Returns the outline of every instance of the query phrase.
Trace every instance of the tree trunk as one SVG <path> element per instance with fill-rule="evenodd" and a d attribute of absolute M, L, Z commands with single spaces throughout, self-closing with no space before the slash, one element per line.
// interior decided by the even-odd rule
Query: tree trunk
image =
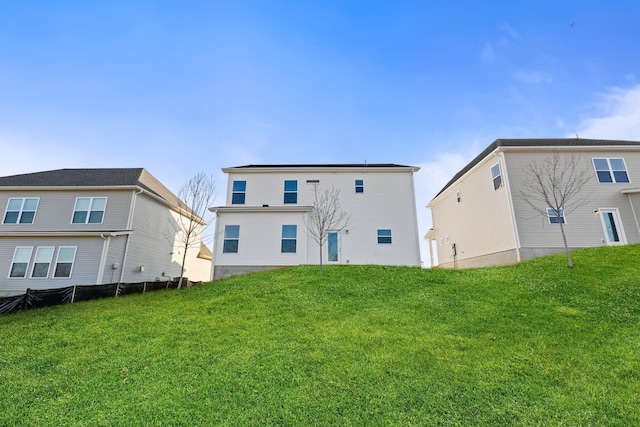
<path fill-rule="evenodd" d="M 567 264 L 568 268 L 573 268 L 574 265 L 571 259 L 569 247 L 568 246 L 566 237 L 563 225 L 563 220 L 561 217 L 559 222 L 560 228 L 562 235 L 566 254 L 567 258 Z"/>
<path fill-rule="evenodd" d="M 319 245 L 320 254 L 319 263 L 319 272 L 322 277 L 323 274 L 323 263 L 322 250 L 323 246 L 321 242 Z"/>
<path fill-rule="evenodd" d="M 179 281 L 177 287 L 179 289 L 181 288 L 184 275 L 184 267 L 186 260 L 187 252 L 188 248 L 188 244 L 186 244 L 184 248 L 184 251 L 182 259 L 181 267 L 181 271 Z"/>

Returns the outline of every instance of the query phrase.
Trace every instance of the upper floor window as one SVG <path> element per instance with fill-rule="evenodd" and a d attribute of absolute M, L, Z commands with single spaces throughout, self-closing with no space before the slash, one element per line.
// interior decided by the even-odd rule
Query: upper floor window
<path fill-rule="evenodd" d="M 76 199 L 72 221 L 75 224 L 102 223 L 107 200 L 106 197 L 80 197 Z"/>
<path fill-rule="evenodd" d="M 298 190 L 297 180 L 284 180 L 284 204 L 297 204 L 297 188 Z"/>
<path fill-rule="evenodd" d="M 456 199 L 457 203 L 460 203 L 461 201 L 461 193 L 462 192 L 458 191 L 456 193 Z"/>
<path fill-rule="evenodd" d="M 16 247 L 15 249 L 11 267 L 9 274 L 9 278 L 22 278 L 26 277 L 28 266 L 30 261 L 33 248 L 31 247 Z"/>
<path fill-rule="evenodd" d="M 355 180 L 355 192 L 358 193 L 363 193 L 364 191 L 364 184 L 363 180 L 359 179 L 360 180 Z"/>
<path fill-rule="evenodd" d="M 377 233 L 378 244 L 391 244 L 392 242 L 392 234 L 390 229 L 379 229 L 378 228 Z"/>
<path fill-rule="evenodd" d="M 55 247 L 37 247 L 36 253 L 31 275 L 32 278 L 46 278 L 48 277 L 51 264 L 53 257 Z"/>
<path fill-rule="evenodd" d="M 297 225 L 283 225 L 282 230 L 281 253 L 295 253 L 297 244 Z"/>
<path fill-rule="evenodd" d="M 3 223 L 6 224 L 32 224 L 35 216 L 39 201 L 39 198 L 10 198 L 7 207 Z"/>
<path fill-rule="evenodd" d="M 563 209 L 559 208 L 558 210 L 550 208 L 547 208 L 547 213 L 550 225 L 551 224 L 566 223 L 565 221 Z"/>
<path fill-rule="evenodd" d="M 232 195 L 232 199 L 231 204 L 245 204 L 246 190 L 246 181 L 233 181 Z"/>
<path fill-rule="evenodd" d="M 225 228 L 224 234 L 223 253 L 238 253 L 239 239 L 239 225 L 226 225 Z"/>
<path fill-rule="evenodd" d="M 495 190 L 496 190 L 502 186 L 502 181 L 500 164 L 498 163 L 491 167 L 491 171 L 494 189 Z"/>
<path fill-rule="evenodd" d="M 54 273 L 54 278 L 70 278 L 72 270 L 75 259 L 76 251 L 77 247 L 60 247 L 58 251 Z"/>
<path fill-rule="evenodd" d="M 594 158 L 593 161 L 597 177 L 599 183 L 628 183 L 629 179 L 625 164 L 624 159 L 620 158 Z"/>

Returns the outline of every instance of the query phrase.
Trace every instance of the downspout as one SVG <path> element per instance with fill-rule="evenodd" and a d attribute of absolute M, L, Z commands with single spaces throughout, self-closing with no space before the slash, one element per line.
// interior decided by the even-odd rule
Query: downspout
<path fill-rule="evenodd" d="M 128 220 L 127 229 L 133 231 L 132 226 L 133 228 L 133 220 L 135 211 L 135 207 L 137 199 L 137 195 L 141 194 L 143 191 L 141 188 L 138 192 L 133 191 L 129 216 Z M 126 239 L 125 248 L 123 256 L 122 265 L 119 282 L 122 282 L 124 278 L 125 267 L 127 259 L 129 246 L 130 242 L 131 234 L 127 234 Z"/>
<path fill-rule="evenodd" d="M 517 262 L 522 262 L 521 250 L 521 245 L 516 221 L 514 205 L 508 177 L 506 163 L 506 159 L 502 150 L 495 153 L 498 157 L 502 159 L 501 163 L 504 167 L 503 175 L 504 175 L 505 188 L 507 191 L 507 195 L 509 203 L 509 207 L 511 212 L 511 217 L 514 234 L 515 238 Z"/>
<path fill-rule="evenodd" d="M 103 240 L 103 246 L 98 273 L 96 280 L 96 284 L 102 284 L 102 279 L 104 272 L 105 265 L 108 251 L 111 235 L 105 236 L 105 234 L 101 233 L 101 237 Z"/>

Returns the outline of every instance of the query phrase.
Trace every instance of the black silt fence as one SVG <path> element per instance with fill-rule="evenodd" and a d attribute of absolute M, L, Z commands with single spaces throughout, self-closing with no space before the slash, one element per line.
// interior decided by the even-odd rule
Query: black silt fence
<path fill-rule="evenodd" d="M 15 296 L 0 298 L 0 314 L 7 314 L 19 311 L 49 306 L 65 304 L 95 299 L 125 295 L 137 293 L 142 293 L 164 289 L 176 289 L 178 286 L 178 280 L 173 281 L 157 282 L 119 283 L 99 285 L 78 285 L 62 288 L 39 290 L 35 290 L 27 289 L 25 294 Z M 185 277 L 183 283 L 183 287 L 192 285 L 202 282 L 189 282 Z"/>

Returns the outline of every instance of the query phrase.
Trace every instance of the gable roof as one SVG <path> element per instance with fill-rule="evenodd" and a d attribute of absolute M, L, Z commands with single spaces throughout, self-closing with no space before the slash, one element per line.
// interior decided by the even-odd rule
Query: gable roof
<path fill-rule="evenodd" d="M 326 171 L 337 172 L 360 172 L 370 170 L 376 170 L 382 172 L 402 171 L 403 172 L 417 172 L 421 168 L 414 166 L 409 166 L 390 163 L 364 163 L 360 164 L 253 164 L 224 168 L 221 170 L 226 173 L 237 172 L 258 173 L 297 172 L 301 173 L 308 172 L 322 172 Z"/>
<path fill-rule="evenodd" d="M 249 168 L 319 168 L 351 168 L 355 167 L 370 168 L 380 168 L 382 167 L 387 168 L 392 167 L 405 168 L 410 166 L 401 165 L 388 163 L 389 164 L 378 164 L 376 163 L 372 164 L 364 163 L 362 164 L 257 164 L 253 164 L 241 166 L 234 167 L 234 169 Z"/>
<path fill-rule="evenodd" d="M 577 138 L 539 138 L 537 139 L 497 139 L 466 165 L 434 196 L 432 200 L 436 198 L 455 182 L 468 172 L 482 160 L 497 149 L 503 147 L 577 147 L 575 148 L 586 147 L 619 146 L 635 146 L 640 147 L 640 141 L 616 140 L 589 139 Z"/>

